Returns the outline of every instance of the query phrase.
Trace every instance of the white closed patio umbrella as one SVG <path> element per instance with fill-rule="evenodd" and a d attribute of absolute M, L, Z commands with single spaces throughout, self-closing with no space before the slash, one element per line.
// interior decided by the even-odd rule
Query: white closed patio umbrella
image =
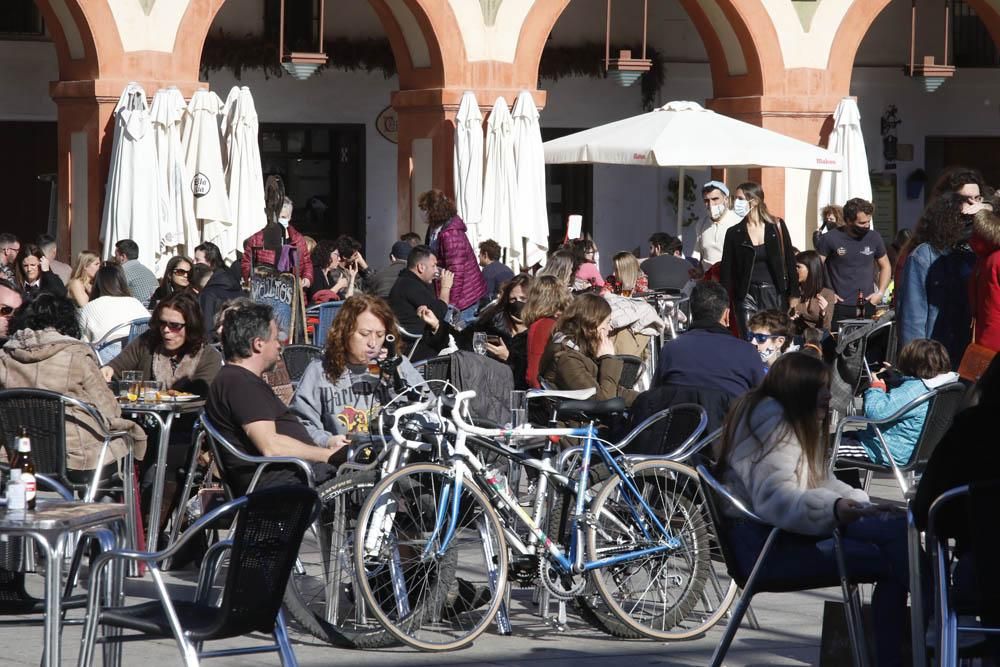
<path fill-rule="evenodd" d="M 537 263 L 544 263 L 548 246 L 548 219 L 546 201 L 544 158 L 539 120 L 539 113 L 530 92 L 522 91 L 518 96 L 513 109 L 513 142 L 517 187 L 515 201 L 514 229 L 517 237 L 512 240 L 512 251 L 516 253 L 512 259 L 517 260 L 521 266 L 512 266 L 516 271 L 522 266 L 529 267 Z"/>
<path fill-rule="evenodd" d="M 160 229 L 158 254 L 154 273 L 161 274 L 169 257 L 177 254 L 178 248 L 185 243 L 184 229 L 195 224 L 193 197 L 190 187 L 191 178 L 187 171 L 181 139 L 181 126 L 186 112 L 187 104 L 181 92 L 175 87 L 159 89 L 152 100 L 151 113 L 158 163 L 158 178 L 165 205 L 164 216 Z"/>
<path fill-rule="evenodd" d="M 111 159 L 100 236 L 103 243 L 102 256 L 105 260 L 113 257 L 115 244 L 121 239 L 132 239 L 139 247 L 138 260 L 148 267 L 153 267 L 160 242 L 160 228 L 164 215 L 164 207 L 159 185 L 156 143 L 144 89 L 136 83 L 129 83 L 120 97 L 114 113 L 114 130 Z"/>
<path fill-rule="evenodd" d="M 185 151 L 185 162 L 191 177 L 190 187 L 193 197 L 196 226 L 185 229 L 185 242 L 190 250 L 202 242 L 211 242 L 219 247 L 224 257 L 231 259 L 235 257 L 236 241 L 232 230 L 231 217 L 222 160 L 220 121 L 222 102 L 216 93 L 200 89 L 191 98 L 182 128 L 182 141 Z"/>
<path fill-rule="evenodd" d="M 258 118 L 249 88 L 233 86 L 227 98 L 223 118 L 223 133 L 225 149 L 225 174 L 235 241 L 240 247 L 246 239 L 266 226 L 265 197 L 260 153 L 258 139 Z"/>
<path fill-rule="evenodd" d="M 685 169 L 702 169 L 712 167 L 736 167 L 747 168 L 772 167 L 824 171 L 840 171 L 843 159 L 837 154 L 817 146 L 708 110 L 693 102 L 676 101 L 650 112 L 572 134 L 544 143 L 546 164 L 595 163 L 648 166 L 673 167 L 680 169 L 679 187 L 683 187 Z M 678 237 L 684 198 L 680 196 L 678 200 Z"/>
<path fill-rule="evenodd" d="M 483 117 L 474 93 L 467 91 L 463 94 L 455 121 L 456 129 L 454 156 L 455 201 L 459 216 L 463 219 L 468 229 L 467 235 L 474 248 L 479 244 L 479 225 L 482 214 L 483 203 L 484 147 Z"/>
<path fill-rule="evenodd" d="M 844 97 L 838 105 L 834 115 L 834 128 L 830 136 L 828 149 L 841 157 L 843 168 L 839 173 L 825 173 L 821 175 L 817 200 L 819 208 L 832 204 L 841 206 L 853 197 L 872 201 L 872 190 L 865 144 L 861 127 L 860 114 L 856 99 L 852 97 Z"/>
<path fill-rule="evenodd" d="M 516 173 L 513 144 L 513 120 L 504 99 L 500 96 L 495 102 L 487 122 L 486 163 L 483 193 L 482 216 L 479 229 L 481 239 L 494 239 L 502 248 L 511 249 L 512 233 L 515 227 L 515 205 L 517 193 Z"/>

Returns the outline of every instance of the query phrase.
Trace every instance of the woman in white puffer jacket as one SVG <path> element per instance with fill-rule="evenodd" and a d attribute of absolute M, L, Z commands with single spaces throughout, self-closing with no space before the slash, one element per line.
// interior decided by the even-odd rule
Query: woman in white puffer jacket
<path fill-rule="evenodd" d="M 832 531 L 840 524 L 849 575 L 854 580 L 877 583 L 872 600 L 876 629 L 877 665 L 901 665 L 900 644 L 905 623 L 908 577 L 905 522 L 902 516 L 871 504 L 866 493 L 830 477 L 827 458 L 830 371 L 820 359 L 801 353 L 784 354 L 772 367 L 762 384 L 742 397 L 731 408 L 724 429 L 718 474 L 731 492 L 745 502 L 763 520 L 784 530 L 766 562 L 762 574 L 766 581 L 797 580 L 838 581 Z M 730 541 L 737 547 L 741 568 L 749 572 L 771 528 L 747 521 L 734 521 L 730 527 Z"/>

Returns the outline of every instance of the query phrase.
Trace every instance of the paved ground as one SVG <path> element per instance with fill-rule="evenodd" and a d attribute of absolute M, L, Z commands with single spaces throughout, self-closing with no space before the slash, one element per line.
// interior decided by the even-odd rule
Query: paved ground
<path fill-rule="evenodd" d="M 536 615 L 526 590 L 515 594 L 512 619 L 515 634 L 505 638 L 488 631 L 471 648 L 447 654 L 422 654 L 403 647 L 373 651 L 350 651 L 319 644 L 307 636 L 293 635 L 295 651 L 301 666 L 362 666 L 366 667 L 508 665 L 531 667 L 561 667 L 707 665 L 722 631 L 718 627 L 699 640 L 666 644 L 649 641 L 624 641 L 605 635 L 570 616 L 568 628 L 558 631 Z M 818 665 L 824 600 L 839 599 L 838 589 L 756 597 L 753 605 L 762 627 L 756 630 L 743 625 L 725 663 L 732 666 Z M 39 665 L 41 627 L 0 627 L 0 665 Z M 125 644 L 124 665 L 179 665 L 179 654 L 173 641 Z M 238 665 L 242 667 L 279 664 L 275 653 L 209 660 L 208 665 Z M 64 631 L 64 664 L 76 664 L 81 628 L 70 625 Z M 128 581 L 128 594 L 136 599 L 153 596 L 152 582 L 148 579 Z M 873 485 L 873 496 L 898 499 L 899 494 L 887 479 Z M 218 642 L 217 647 L 265 644 L 263 637 Z M 193 570 L 169 578 L 178 593 L 193 576 Z"/>

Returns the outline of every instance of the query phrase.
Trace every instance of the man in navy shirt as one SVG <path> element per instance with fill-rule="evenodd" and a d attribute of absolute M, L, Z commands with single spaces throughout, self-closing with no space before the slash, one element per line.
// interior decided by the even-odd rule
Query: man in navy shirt
<path fill-rule="evenodd" d="M 500 262 L 501 249 L 498 243 L 492 239 L 488 239 L 479 244 L 479 263 L 482 268 L 482 273 L 487 286 L 487 292 L 484 298 L 491 301 L 496 297 L 502 285 L 514 277 L 513 271 L 508 267 Z"/>
<path fill-rule="evenodd" d="M 875 307 L 881 302 L 891 277 L 891 269 L 884 242 L 880 235 L 872 226 L 873 205 L 865 199 L 855 198 L 847 201 L 843 208 L 845 227 L 830 230 L 820 237 L 816 248 L 825 264 L 831 287 L 837 296 L 833 320 L 835 324 L 841 320 L 857 317 L 859 294 L 861 294 L 863 315 L 867 317 L 873 315 Z"/>

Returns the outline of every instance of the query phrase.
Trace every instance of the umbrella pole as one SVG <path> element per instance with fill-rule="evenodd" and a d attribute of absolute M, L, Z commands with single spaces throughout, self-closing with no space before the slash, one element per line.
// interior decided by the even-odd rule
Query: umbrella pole
<path fill-rule="evenodd" d="M 676 236 L 678 240 L 682 240 L 682 226 L 683 222 L 682 215 L 684 205 L 685 181 L 685 167 L 679 167 L 678 172 L 677 216 L 676 220 L 677 232 Z"/>

